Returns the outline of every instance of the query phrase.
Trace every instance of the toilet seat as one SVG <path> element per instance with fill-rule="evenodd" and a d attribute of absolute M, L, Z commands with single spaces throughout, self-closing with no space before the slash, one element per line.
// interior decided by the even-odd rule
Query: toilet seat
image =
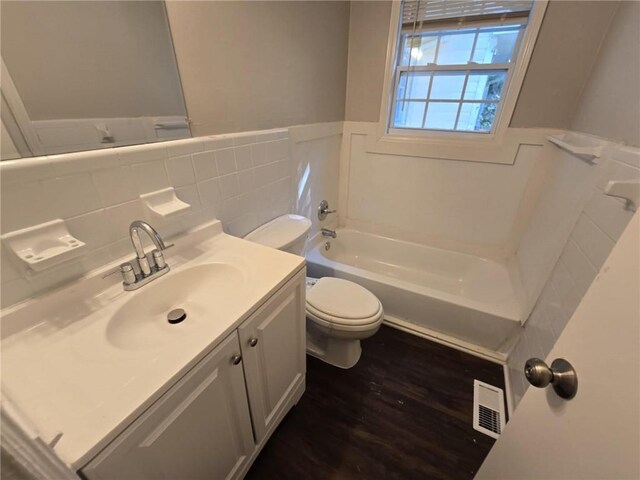
<path fill-rule="evenodd" d="M 359 285 L 346 280 L 330 277 L 322 277 L 307 291 L 306 300 L 306 310 L 310 317 L 328 326 L 343 327 L 361 327 L 379 322 L 382 316 L 382 305 L 375 295 Z"/>

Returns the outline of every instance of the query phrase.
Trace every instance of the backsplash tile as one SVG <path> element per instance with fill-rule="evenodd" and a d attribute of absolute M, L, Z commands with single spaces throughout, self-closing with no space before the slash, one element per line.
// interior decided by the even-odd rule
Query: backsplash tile
<path fill-rule="evenodd" d="M 229 233 L 241 236 L 274 217 L 291 211 L 293 201 L 288 129 L 189 139 L 161 143 L 2 162 L 2 234 L 59 218 L 66 221 L 71 232 L 88 245 L 87 252 L 79 258 L 49 270 L 36 274 L 24 267 L 2 247 L 2 308 L 52 288 L 132 252 L 128 232 L 129 223 L 136 219 L 148 220 L 164 236 L 175 234 L 213 218 L 220 218 Z M 189 212 L 169 221 L 160 222 L 151 219 L 138 195 L 165 188 L 173 185 L 178 197 L 193 207 Z"/>
<path fill-rule="evenodd" d="M 118 158 L 118 155 L 114 148 L 110 150 L 97 150 L 93 151 L 77 152 L 72 155 L 61 154 L 49 156 L 49 159 L 57 176 L 63 176 L 72 175 L 84 172 L 88 172 L 102 168 L 110 168 Z"/>
<path fill-rule="evenodd" d="M 187 155 L 183 156 L 170 158 L 165 161 L 170 183 L 174 187 L 179 187 L 195 183 L 195 177 L 191 155 Z"/>
<path fill-rule="evenodd" d="M 227 148 L 215 152 L 216 163 L 219 176 L 220 175 L 226 175 L 234 172 L 237 170 L 235 160 L 235 154 L 233 148 Z"/>
<path fill-rule="evenodd" d="M 155 160 L 157 161 L 133 164 L 132 169 L 139 193 L 147 193 L 163 189 L 169 187 L 169 180 L 164 161 L 162 160 Z"/>
<path fill-rule="evenodd" d="M 91 173 L 96 188 L 103 207 L 131 201 L 139 196 L 139 192 L 134 179 L 131 166 L 119 166 L 117 167 L 99 170 Z"/>
<path fill-rule="evenodd" d="M 149 144 L 122 147 L 116 148 L 121 165 L 130 165 L 136 163 L 142 163 L 157 160 L 163 160 L 167 158 L 167 148 L 164 143 L 155 143 Z"/>
<path fill-rule="evenodd" d="M 251 145 L 238 146 L 240 147 L 235 148 L 235 158 L 236 162 L 237 170 L 240 171 L 248 169 L 252 167 L 251 150 Z"/>
<path fill-rule="evenodd" d="M 198 183 L 197 187 L 199 194 L 200 199 L 202 204 L 208 206 L 219 204 L 222 200 L 222 196 L 220 191 L 219 182 L 217 177 Z"/>
<path fill-rule="evenodd" d="M 6 185 L 2 187 L 2 202 L 0 202 L 1 211 L 0 218 L 1 229 L 3 233 L 7 233 L 16 230 L 38 224 L 56 218 L 51 201 L 46 201 L 47 197 L 53 198 L 52 192 L 45 192 L 41 182 L 28 182 L 30 183 Z"/>
<path fill-rule="evenodd" d="M 90 250 L 94 250 L 114 242 L 118 239 L 116 232 L 111 228 L 107 213 L 104 209 L 100 209 L 78 216 L 66 219 L 66 224 L 71 235 L 84 241 Z"/>
<path fill-rule="evenodd" d="M 165 143 L 168 157 L 173 157 L 196 153 L 204 151 L 204 139 L 196 137 L 196 138 L 187 139 L 174 141 Z"/>
<path fill-rule="evenodd" d="M 239 189 L 237 176 L 234 172 L 230 174 L 221 176 L 219 179 L 220 189 L 222 194 L 222 198 L 225 200 L 239 195 Z"/>
<path fill-rule="evenodd" d="M 0 181 L 2 188 L 12 184 L 21 184 L 33 182 L 54 176 L 54 171 L 49 157 L 24 158 L 19 161 L 3 162 L 2 174 L 0 177 Z"/>
<path fill-rule="evenodd" d="M 100 201 L 96 193 L 96 188 L 90 173 L 82 173 L 82 174 L 46 180 L 42 181 L 42 186 L 47 196 L 45 201 L 52 202 L 51 207 L 60 218 L 66 218 L 86 213 L 101 207 Z"/>
<path fill-rule="evenodd" d="M 205 138 L 203 142 L 204 147 L 204 151 L 218 150 L 234 146 L 234 138 L 230 136 L 226 135 L 221 136 Z M 247 143 L 254 143 L 256 140 L 255 135 L 253 136 L 244 136 L 243 138 L 248 139 Z"/>
<path fill-rule="evenodd" d="M 196 180 L 200 182 L 218 176 L 218 172 L 215 157 L 214 151 L 206 151 L 204 152 L 192 154 L 192 159 Z"/>

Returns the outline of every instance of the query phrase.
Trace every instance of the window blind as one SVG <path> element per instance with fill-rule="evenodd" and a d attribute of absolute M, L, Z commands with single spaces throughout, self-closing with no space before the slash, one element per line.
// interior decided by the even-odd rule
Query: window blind
<path fill-rule="evenodd" d="M 403 5 L 402 24 L 407 25 L 416 22 L 440 22 L 444 20 L 465 20 L 473 17 L 518 16 L 527 16 L 532 7 L 532 0 L 508 0 L 496 1 L 488 0 L 404 0 Z"/>

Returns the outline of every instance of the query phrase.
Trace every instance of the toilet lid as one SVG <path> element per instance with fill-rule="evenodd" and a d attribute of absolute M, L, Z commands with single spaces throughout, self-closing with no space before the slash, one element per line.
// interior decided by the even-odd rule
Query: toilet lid
<path fill-rule="evenodd" d="M 276 218 L 251 232 L 244 237 L 247 240 L 267 246 L 281 250 L 285 250 L 296 242 L 301 238 L 307 235 L 311 226 L 311 221 L 304 217 L 292 214 L 288 214 Z"/>
<path fill-rule="evenodd" d="M 348 319 L 362 319 L 374 317 L 379 313 L 381 305 L 378 299 L 370 292 L 364 288 L 350 281 L 331 277 L 323 277 L 317 281 L 315 285 L 307 291 L 306 302 L 317 311 L 321 312 L 333 317 Z"/>

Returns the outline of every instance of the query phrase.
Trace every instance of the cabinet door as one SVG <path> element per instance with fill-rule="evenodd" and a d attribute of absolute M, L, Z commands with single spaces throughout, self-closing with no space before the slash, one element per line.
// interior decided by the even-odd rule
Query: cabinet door
<path fill-rule="evenodd" d="M 282 409 L 286 407 L 288 396 L 304 377 L 306 369 L 305 306 L 305 269 L 283 287 L 264 305 L 238 329 L 243 355 L 246 380 L 256 441 L 260 442 Z"/>
<path fill-rule="evenodd" d="M 212 480 L 233 478 L 240 472 L 255 446 L 253 439 L 248 404 L 244 382 L 242 361 L 235 365 L 231 358 L 240 352 L 237 335 L 235 331 L 151 407 L 81 472 L 89 479 L 172 479 L 205 479 Z"/>

